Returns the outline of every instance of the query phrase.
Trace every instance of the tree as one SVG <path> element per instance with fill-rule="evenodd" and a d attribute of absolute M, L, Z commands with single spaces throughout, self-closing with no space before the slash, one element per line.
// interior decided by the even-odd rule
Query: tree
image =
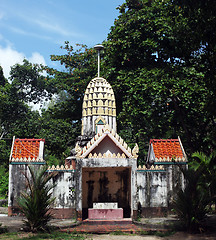
<path fill-rule="evenodd" d="M 47 167 L 45 166 L 40 169 L 34 169 L 33 167 L 29 167 L 30 176 L 26 173 L 23 173 L 27 181 L 27 185 L 28 191 L 21 194 L 21 198 L 17 201 L 21 212 L 23 213 L 26 218 L 24 222 L 26 226 L 30 231 L 35 232 L 42 230 L 47 230 L 47 225 L 50 220 L 52 216 L 50 210 L 51 212 L 51 204 L 56 200 L 52 197 L 52 193 L 51 191 L 54 186 L 49 181 L 54 177 L 53 173 L 50 174 L 46 173 Z"/>
<path fill-rule="evenodd" d="M 182 136 L 185 148 L 189 154 L 199 150 L 207 153 L 213 150 L 216 144 L 214 136 L 215 130 L 215 111 L 212 107 L 215 102 L 215 94 L 209 86 L 209 81 L 214 82 L 214 74 L 208 75 L 204 65 L 213 73 L 215 68 L 210 61 L 204 60 L 211 55 L 211 60 L 215 59 L 214 43 L 210 45 L 212 50 L 204 51 L 209 48 L 209 42 L 215 39 L 213 25 L 215 17 L 210 7 L 215 8 L 211 1 L 207 1 L 203 11 L 201 1 L 196 2 L 192 1 L 169 1 L 128 0 L 119 7 L 120 14 L 108 36 L 108 41 L 104 43 L 106 51 L 105 56 L 105 62 L 111 70 L 107 78 L 113 87 L 117 97 L 117 104 L 122 103 L 117 110 L 120 122 L 120 131 L 126 128 L 131 132 L 133 137 L 137 133 L 137 141 L 141 144 L 148 141 L 149 137 L 158 138 Z M 204 30 L 205 34 L 200 34 L 199 25 L 204 29 L 203 21 L 207 24 L 209 35 Z M 210 9 L 210 15 L 206 14 L 203 20 L 202 15 Z M 194 22 L 198 25 L 194 28 Z"/>

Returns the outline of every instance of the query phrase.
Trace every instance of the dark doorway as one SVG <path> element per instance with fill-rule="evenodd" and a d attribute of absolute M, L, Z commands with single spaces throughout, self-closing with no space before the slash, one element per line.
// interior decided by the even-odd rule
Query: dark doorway
<path fill-rule="evenodd" d="M 102 202 L 117 202 L 119 208 L 123 208 L 123 212 L 124 218 L 129 218 L 131 215 L 131 168 L 127 167 L 113 167 L 101 168 L 83 168 L 82 171 L 82 216 L 83 220 L 88 218 L 88 208 L 93 208 L 93 203 Z"/>

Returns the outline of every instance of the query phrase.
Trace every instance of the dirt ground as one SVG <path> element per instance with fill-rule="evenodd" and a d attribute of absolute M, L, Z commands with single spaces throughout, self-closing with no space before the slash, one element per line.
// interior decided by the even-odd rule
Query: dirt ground
<path fill-rule="evenodd" d="M 129 235 L 112 235 L 108 234 L 98 235 L 91 235 L 86 239 L 99 240 L 216 240 L 216 235 L 214 234 L 189 234 L 182 232 L 178 232 L 173 235 L 168 237 L 148 236 L 150 235 L 145 236 L 141 236 L 135 235 L 137 236 Z"/>
<path fill-rule="evenodd" d="M 203 240 L 216 240 L 216 215 L 213 215 L 211 218 L 207 219 L 208 223 L 211 227 L 211 231 L 209 232 L 204 233 L 200 234 L 191 234 L 183 232 L 177 232 L 174 234 L 170 236 L 165 237 L 161 237 L 150 235 L 145 235 L 141 236 L 137 235 L 125 235 L 103 234 L 89 234 L 86 239 L 91 240 L 89 239 L 96 240 L 141 240 L 145 239 L 152 240 Z M 7 227 L 10 232 L 20 232 L 20 236 L 20 239 L 26 237 L 28 233 L 21 232 L 23 226 L 22 223 L 22 218 L 20 217 L 9 217 L 5 214 L 7 214 L 7 208 L 0 208 L 0 223 L 3 226 Z M 75 220 L 74 219 L 68 220 L 63 220 L 53 219 L 51 223 L 54 226 L 63 227 L 68 226 L 72 226 L 70 225 L 75 224 Z M 142 223 L 146 224 L 147 219 L 142 219 Z M 155 224 L 152 219 L 147 221 L 151 223 L 149 224 Z M 0 238 L 1 240 L 1 236 L 0 234 Z"/>

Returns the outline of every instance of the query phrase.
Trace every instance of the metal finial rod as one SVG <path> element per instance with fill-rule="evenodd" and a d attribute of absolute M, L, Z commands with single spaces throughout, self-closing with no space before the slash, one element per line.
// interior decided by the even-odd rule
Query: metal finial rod
<path fill-rule="evenodd" d="M 95 49 L 98 51 L 98 77 L 100 77 L 100 51 L 104 48 L 103 45 L 95 45 L 94 48 Z"/>

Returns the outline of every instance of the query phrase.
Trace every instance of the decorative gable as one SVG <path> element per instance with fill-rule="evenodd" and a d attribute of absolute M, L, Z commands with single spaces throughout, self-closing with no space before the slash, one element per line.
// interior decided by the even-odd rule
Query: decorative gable
<path fill-rule="evenodd" d="M 44 162 L 43 155 L 44 148 L 44 144 L 45 140 L 43 139 L 21 139 L 17 138 L 16 140 L 14 137 L 13 141 L 10 158 L 10 162 Z"/>
<path fill-rule="evenodd" d="M 97 133 L 87 144 L 86 146 L 82 148 L 77 144 L 75 148 L 76 152 L 76 156 L 80 158 L 137 158 L 138 156 L 137 154 L 139 150 L 137 143 L 133 150 L 128 146 L 126 142 L 116 133 L 112 130 L 110 130 L 107 124 L 103 130 L 102 128 L 102 132 Z"/>
<path fill-rule="evenodd" d="M 174 161 L 181 162 L 186 162 L 186 155 L 182 146 L 180 138 L 176 139 L 152 139 L 150 140 L 148 156 L 147 162 L 170 162 Z"/>

